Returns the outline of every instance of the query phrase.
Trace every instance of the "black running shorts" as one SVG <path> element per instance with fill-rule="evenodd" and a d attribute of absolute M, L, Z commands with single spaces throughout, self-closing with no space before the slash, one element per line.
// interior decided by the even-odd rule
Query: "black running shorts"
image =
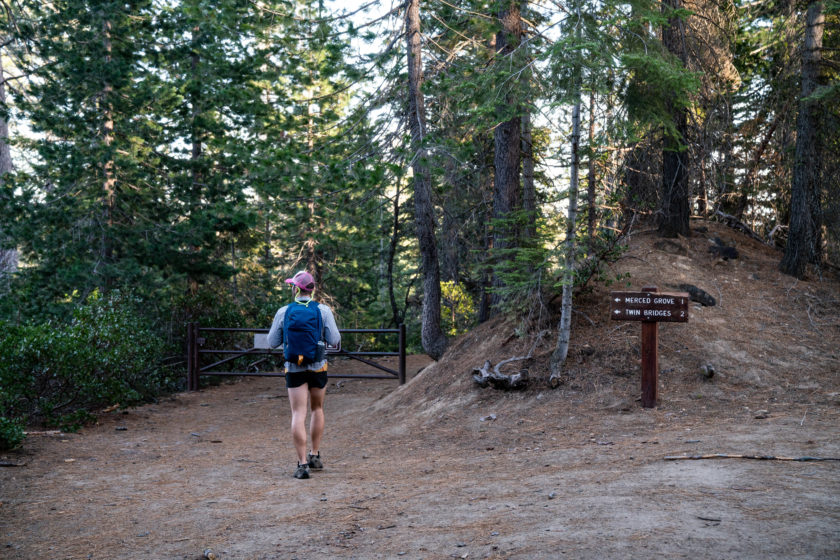
<path fill-rule="evenodd" d="M 287 372 L 285 375 L 287 388 L 293 388 L 298 387 L 304 384 L 308 384 L 310 388 L 323 388 L 326 386 L 328 377 L 326 372 L 317 372 L 306 371 L 302 372 Z"/>

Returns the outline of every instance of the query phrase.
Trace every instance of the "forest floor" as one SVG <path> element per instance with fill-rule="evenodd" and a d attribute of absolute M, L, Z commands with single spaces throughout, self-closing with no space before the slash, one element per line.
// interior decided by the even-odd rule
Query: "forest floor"
<path fill-rule="evenodd" d="M 152 405 L 101 414 L 97 423 L 75 434 L 31 434 L 21 449 L 1 456 L 0 481 L 0 559 L 200 559 L 209 548 L 221 559 L 354 558 L 694 558 L 840 558 L 840 461 L 796 461 L 743 459 L 665 460 L 669 456 L 708 454 L 771 455 L 781 457 L 840 457 L 840 283 L 832 278 L 798 281 L 777 272 L 779 253 L 719 224 L 696 222 L 692 238 L 664 242 L 649 231 L 635 234 L 613 271 L 631 273 L 631 290 L 655 282 L 663 292 L 682 282 L 700 286 L 718 300 L 711 308 L 692 304 L 689 324 L 660 323 L 660 403 L 655 409 L 642 409 L 639 400 L 639 324 L 609 321 L 608 292 L 627 286 L 595 287 L 578 297 L 565 380 L 558 389 L 547 388 L 547 362 L 555 343 L 552 337 L 518 336 L 522 325 L 492 321 L 455 340 L 447 355 L 436 364 L 421 356 L 409 357 L 409 383 L 330 379 L 323 469 L 307 480 L 292 479 L 294 460 L 288 433 L 289 411 L 282 379 L 250 378 L 172 397 Z M 514 393 L 478 388 L 471 379 L 472 368 L 529 352 L 530 388 Z M 706 250 L 713 234 L 738 247 L 740 259 L 715 264 Z M 711 380 L 699 373 L 701 365 L 712 364 L 717 372 Z"/>

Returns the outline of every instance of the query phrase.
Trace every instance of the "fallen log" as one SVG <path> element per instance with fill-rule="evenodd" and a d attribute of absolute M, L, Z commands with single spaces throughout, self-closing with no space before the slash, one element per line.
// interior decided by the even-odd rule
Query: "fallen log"
<path fill-rule="evenodd" d="M 728 226 L 744 233 L 753 239 L 768 246 L 770 243 L 755 232 L 746 224 L 740 220 L 735 216 L 725 213 L 720 210 L 716 210 L 713 216 L 721 218 L 719 219 Z"/>
<path fill-rule="evenodd" d="M 24 431 L 24 435 L 28 437 L 29 436 L 36 436 L 34 435 L 43 436 L 62 436 L 73 435 L 67 433 L 60 430 L 49 430 L 45 431 Z"/>
<path fill-rule="evenodd" d="M 741 459 L 762 460 L 785 461 L 796 461 L 800 462 L 813 461 L 840 461 L 840 458 L 826 457 L 814 457 L 810 456 L 794 457 L 763 455 L 724 454 L 706 454 L 704 455 L 693 455 L 671 456 L 667 456 L 663 459 L 667 461 L 676 460 L 693 460 L 716 459 Z"/>

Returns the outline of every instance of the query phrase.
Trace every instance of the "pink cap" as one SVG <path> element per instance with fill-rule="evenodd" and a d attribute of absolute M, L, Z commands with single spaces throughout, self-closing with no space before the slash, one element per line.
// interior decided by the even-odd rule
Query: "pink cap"
<path fill-rule="evenodd" d="M 292 284 L 304 291 L 312 292 L 315 287 L 315 281 L 311 274 L 306 271 L 299 271 L 291 278 L 286 279 L 284 283 Z"/>

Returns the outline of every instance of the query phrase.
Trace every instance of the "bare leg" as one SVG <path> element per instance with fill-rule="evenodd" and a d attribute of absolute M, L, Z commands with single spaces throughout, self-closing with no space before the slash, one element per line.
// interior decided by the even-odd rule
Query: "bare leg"
<path fill-rule="evenodd" d="M 313 454 L 318 454 L 320 450 L 320 445 L 324 430 L 325 423 L 325 419 L 323 407 L 326 392 L 326 388 L 311 387 L 309 391 L 311 411 L 310 426 L 310 432 L 312 443 L 312 450 Z"/>
<path fill-rule="evenodd" d="M 309 394 L 308 383 L 301 386 L 287 389 L 292 412 L 291 421 L 291 429 L 295 450 L 297 455 L 298 463 L 302 464 L 307 462 L 306 451 L 306 442 L 307 442 L 305 421 L 308 407 Z"/>

